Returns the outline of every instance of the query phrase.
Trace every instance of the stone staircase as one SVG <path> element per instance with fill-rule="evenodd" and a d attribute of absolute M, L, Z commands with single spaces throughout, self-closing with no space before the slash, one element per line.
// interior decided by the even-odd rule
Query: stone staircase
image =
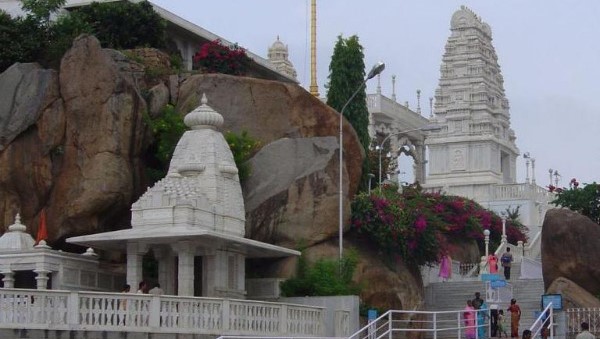
<path fill-rule="evenodd" d="M 439 311 L 462 310 L 466 305 L 466 301 L 474 298 L 474 292 L 480 292 L 483 298 L 485 295 L 485 282 L 481 281 L 462 281 L 458 282 L 447 282 L 433 283 L 426 287 L 425 296 L 425 308 L 429 311 Z M 541 296 L 544 292 L 543 279 L 530 279 L 526 280 L 518 279 L 519 265 L 513 265 L 513 273 L 509 282 L 513 287 L 513 296 L 521 308 L 522 314 L 519 330 L 522 331 L 529 328 L 535 320 L 535 312 L 540 311 L 541 301 Z M 509 316 L 506 311 L 509 305 L 509 299 L 500 303 L 495 303 Z M 493 303 L 488 302 L 488 305 Z"/>

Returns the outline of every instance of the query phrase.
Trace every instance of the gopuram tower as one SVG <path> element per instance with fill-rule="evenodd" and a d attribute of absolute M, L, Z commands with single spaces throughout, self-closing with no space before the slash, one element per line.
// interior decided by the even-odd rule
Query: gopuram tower
<path fill-rule="evenodd" d="M 516 184 L 516 161 L 519 151 L 515 143 L 515 133 L 510 127 L 509 103 L 505 95 L 502 76 L 496 53 L 492 44 L 492 33 L 489 25 L 484 22 L 471 10 L 463 6 L 451 18 L 451 34 L 446 44 L 440 70 L 441 74 L 438 87 L 435 94 L 435 113 L 431 122 L 442 127 L 440 132 L 430 134 L 426 140 L 426 144 L 429 148 L 429 171 L 426 187 L 443 190 L 447 193 L 472 198 L 482 203 L 495 199 L 493 185 Z"/>

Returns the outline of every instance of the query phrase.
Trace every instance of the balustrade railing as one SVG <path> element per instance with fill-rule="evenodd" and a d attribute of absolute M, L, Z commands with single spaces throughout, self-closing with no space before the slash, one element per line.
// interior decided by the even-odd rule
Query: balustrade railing
<path fill-rule="evenodd" d="M 279 336 L 283 335 L 296 336 L 322 336 L 324 332 L 324 311 L 322 307 L 243 300 L 194 297 L 164 296 L 156 296 L 140 294 L 122 294 L 90 292 L 47 291 L 15 289 L 0 289 L 0 328 L 18 328 L 68 330 L 136 331 L 168 333 L 231 334 Z"/>
<path fill-rule="evenodd" d="M 566 310 L 566 320 L 567 326 L 566 331 L 567 337 L 572 338 L 581 330 L 581 322 L 587 322 L 589 326 L 589 331 L 597 336 L 600 335 L 600 308 L 571 308 Z"/>

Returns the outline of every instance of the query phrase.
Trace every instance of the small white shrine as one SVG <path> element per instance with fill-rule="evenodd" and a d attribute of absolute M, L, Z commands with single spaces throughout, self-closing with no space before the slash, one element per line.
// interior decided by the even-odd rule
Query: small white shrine
<path fill-rule="evenodd" d="M 88 249 L 85 253 L 81 254 L 70 253 L 54 250 L 48 246 L 43 239 L 37 246 L 31 235 L 26 232 L 26 226 L 21 223 L 21 215 L 17 214 L 13 225 L 9 226 L 7 231 L 0 238 L 0 265 L 1 287 L 8 288 L 23 288 L 43 290 L 47 289 L 66 290 L 113 291 L 120 290 L 124 283 L 124 276 L 107 269 L 101 268 L 97 256 L 92 249 Z"/>
<path fill-rule="evenodd" d="M 143 280 L 142 257 L 151 250 L 158 262 L 158 280 L 165 293 L 186 296 L 244 298 L 246 293 L 245 282 L 245 258 L 281 257 L 299 255 L 297 251 L 245 238 L 245 210 L 237 169 L 230 149 L 223 135 L 216 129 L 223 124 L 223 117 L 208 106 L 206 96 L 203 95 L 200 106 L 185 116 L 184 123 L 191 129 L 186 131 L 176 146 L 167 175 L 146 192 L 132 207 L 132 225 L 130 229 L 69 238 L 66 242 L 109 250 L 122 250 L 127 252 L 127 283 L 133 287 Z"/>

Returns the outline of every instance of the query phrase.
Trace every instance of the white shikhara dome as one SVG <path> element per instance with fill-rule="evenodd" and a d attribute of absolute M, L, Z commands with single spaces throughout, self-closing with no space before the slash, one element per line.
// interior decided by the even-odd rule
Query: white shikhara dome
<path fill-rule="evenodd" d="M 223 135 L 216 129 L 223 124 L 223 117 L 207 105 L 207 97 L 203 95 L 201 105 L 185 116 L 184 122 L 190 129 L 183 134 L 176 147 L 171 161 L 167 176 L 150 188 L 132 207 L 132 227 L 157 226 L 167 227 L 180 226 L 196 227 L 243 237 L 245 230 L 245 216 L 243 198 L 237 170 L 232 153 Z"/>

